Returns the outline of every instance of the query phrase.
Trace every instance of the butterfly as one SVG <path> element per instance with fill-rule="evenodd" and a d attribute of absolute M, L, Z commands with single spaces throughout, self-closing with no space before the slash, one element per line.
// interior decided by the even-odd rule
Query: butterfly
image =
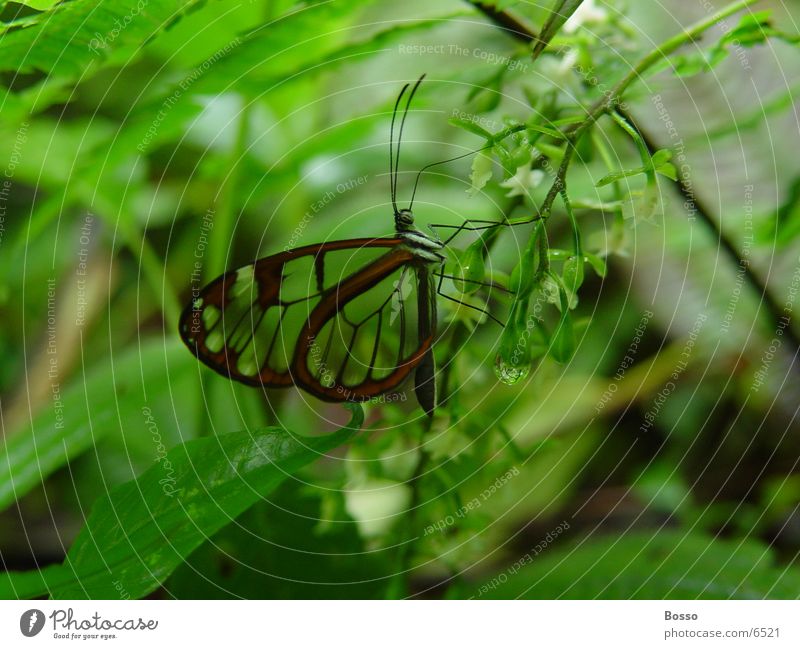
<path fill-rule="evenodd" d="M 395 233 L 391 237 L 347 239 L 303 246 L 265 257 L 221 275 L 196 292 L 180 317 L 179 327 L 182 340 L 201 362 L 225 377 L 252 386 L 267 388 L 299 387 L 319 399 L 332 402 L 364 402 L 394 391 L 414 374 L 414 392 L 421 407 L 430 417 L 436 407 L 436 375 L 433 345 L 437 327 L 436 298 L 441 292 L 446 243 L 415 228 L 412 198 L 408 208 L 399 210 L 396 199 L 400 148 L 404 123 L 412 100 L 425 74 L 411 88 L 399 126 L 396 153 L 393 149 L 395 121 L 402 100 L 410 84 L 405 85 L 395 101 L 390 130 L 390 184 Z M 458 229 L 477 229 L 466 225 L 468 221 Z"/>

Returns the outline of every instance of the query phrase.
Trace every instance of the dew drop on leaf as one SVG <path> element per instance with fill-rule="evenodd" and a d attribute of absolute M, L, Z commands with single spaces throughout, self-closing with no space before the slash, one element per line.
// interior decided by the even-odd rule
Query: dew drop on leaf
<path fill-rule="evenodd" d="M 531 368 L 530 364 L 519 364 L 515 365 L 508 362 L 498 355 L 495 361 L 495 374 L 500 381 L 507 385 L 513 385 L 519 381 L 527 377 Z"/>

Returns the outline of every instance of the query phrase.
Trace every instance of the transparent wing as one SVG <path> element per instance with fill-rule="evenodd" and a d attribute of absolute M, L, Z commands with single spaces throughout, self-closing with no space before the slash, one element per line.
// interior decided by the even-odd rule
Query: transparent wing
<path fill-rule="evenodd" d="M 313 311 L 299 336 L 296 360 L 292 371 L 298 383 L 311 393 L 324 399 L 360 401 L 385 393 L 401 384 L 421 362 L 431 346 L 435 327 L 435 303 L 432 298 L 433 288 L 427 267 L 413 262 L 413 257 L 406 250 L 396 250 L 372 266 L 341 284 L 336 292 L 330 292 Z"/>
<path fill-rule="evenodd" d="M 180 330 L 185 343 L 201 361 L 224 376 L 251 385 L 282 387 L 295 383 L 324 400 L 362 400 L 396 387 L 415 365 L 414 347 L 419 345 L 416 290 L 418 281 L 411 253 L 400 246 L 398 238 L 349 240 L 304 247 L 262 259 L 223 275 L 198 292 L 181 317 Z"/>

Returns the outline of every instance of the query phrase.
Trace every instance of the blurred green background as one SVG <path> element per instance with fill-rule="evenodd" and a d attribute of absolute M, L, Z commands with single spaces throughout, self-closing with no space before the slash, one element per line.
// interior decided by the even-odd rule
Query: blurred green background
<path fill-rule="evenodd" d="M 405 204 L 421 166 L 480 148 L 482 138 L 448 120 L 470 120 L 492 133 L 540 114 L 569 117 L 608 91 L 642 56 L 708 12 L 698 3 L 589 2 L 534 63 L 525 37 L 498 24 L 510 14 L 535 31 L 546 21 L 550 3 L 384 2 L 187 1 L 72 2 L 0 2 L 0 168 L 0 316 L 2 460 L 0 464 L 0 556 L 5 570 L 22 575 L 63 562 L 97 499 L 156 466 L 155 481 L 173 479 L 164 454 L 187 441 L 273 426 L 309 437 L 330 433 L 349 421 L 348 411 L 291 389 L 266 393 L 235 384 L 201 367 L 178 339 L 177 324 L 199 258 L 203 280 L 285 247 L 393 232 L 387 165 L 390 112 L 401 85 L 427 73 L 405 126 L 398 194 Z M 736 15 L 647 74 L 624 95 L 626 113 L 655 148 L 670 148 L 691 200 L 662 176 L 658 209 L 642 216 L 633 202 L 595 185 L 607 172 L 641 165 L 635 144 L 606 117 L 584 139 L 568 178 L 585 248 L 607 261 L 605 278 L 587 269 L 575 314 L 577 348 L 566 363 L 544 356 L 526 379 L 510 387 L 496 380 L 494 365 L 501 328 L 441 301 L 438 360 L 447 363 L 452 397 L 429 428 L 413 400 L 365 405 L 365 430 L 323 457 L 286 472 L 280 485 L 258 486 L 234 515 L 205 500 L 215 524 L 144 587 L 111 572 L 112 591 L 69 591 L 73 596 L 240 597 L 797 597 L 800 593 L 798 328 L 791 319 L 800 282 L 800 178 L 796 158 L 800 137 L 794 98 L 800 79 L 800 52 L 786 38 L 736 46 L 714 68 L 690 70 L 695 58 L 736 26 Z M 512 171 L 498 164 L 486 185 L 471 192 L 471 156 L 425 173 L 414 205 L 418 225 L 531 216 L 550 185 L 528 178 L 524 197 L 509 196 Z M 487 260 L 487 275 L 506 280 L 525 247 L 532 225 L 503 230 Z M 572 234 L 559 202 L 547 226 L 551 249 L 569 248 Z M 113 513 L 159 537 L 159 517 L 117 501 Z M 798 8 L 765 0 L 777 30 L 798 34 Z M 206 486 L 231 459 L 220 452 L 189 463 Z M 2 591 L 7 598 L 46 592 L 20 587 L 13 574 Z M 509 302 L 493 297 L 488 307 L 505 319 Z M 421 447 L 427 456 L 426 470 L 412 481 Z M 622 189 L 643 190 L 642 176 L 625 179 Z M 158 554 L 137 561 L 158 567 Z"/>

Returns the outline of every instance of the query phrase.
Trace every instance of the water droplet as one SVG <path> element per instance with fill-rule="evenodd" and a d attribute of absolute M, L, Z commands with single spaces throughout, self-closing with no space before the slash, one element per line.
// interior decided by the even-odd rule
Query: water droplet
<path fill-rule="evenodd" d="M 509 363 L 498 354 L 495 361 L 495 374 L 500 381 L 507 385 L 513 385 L 519 381 L 527 377 L 530 371 L 530 364 L 516 365 Z"/>

